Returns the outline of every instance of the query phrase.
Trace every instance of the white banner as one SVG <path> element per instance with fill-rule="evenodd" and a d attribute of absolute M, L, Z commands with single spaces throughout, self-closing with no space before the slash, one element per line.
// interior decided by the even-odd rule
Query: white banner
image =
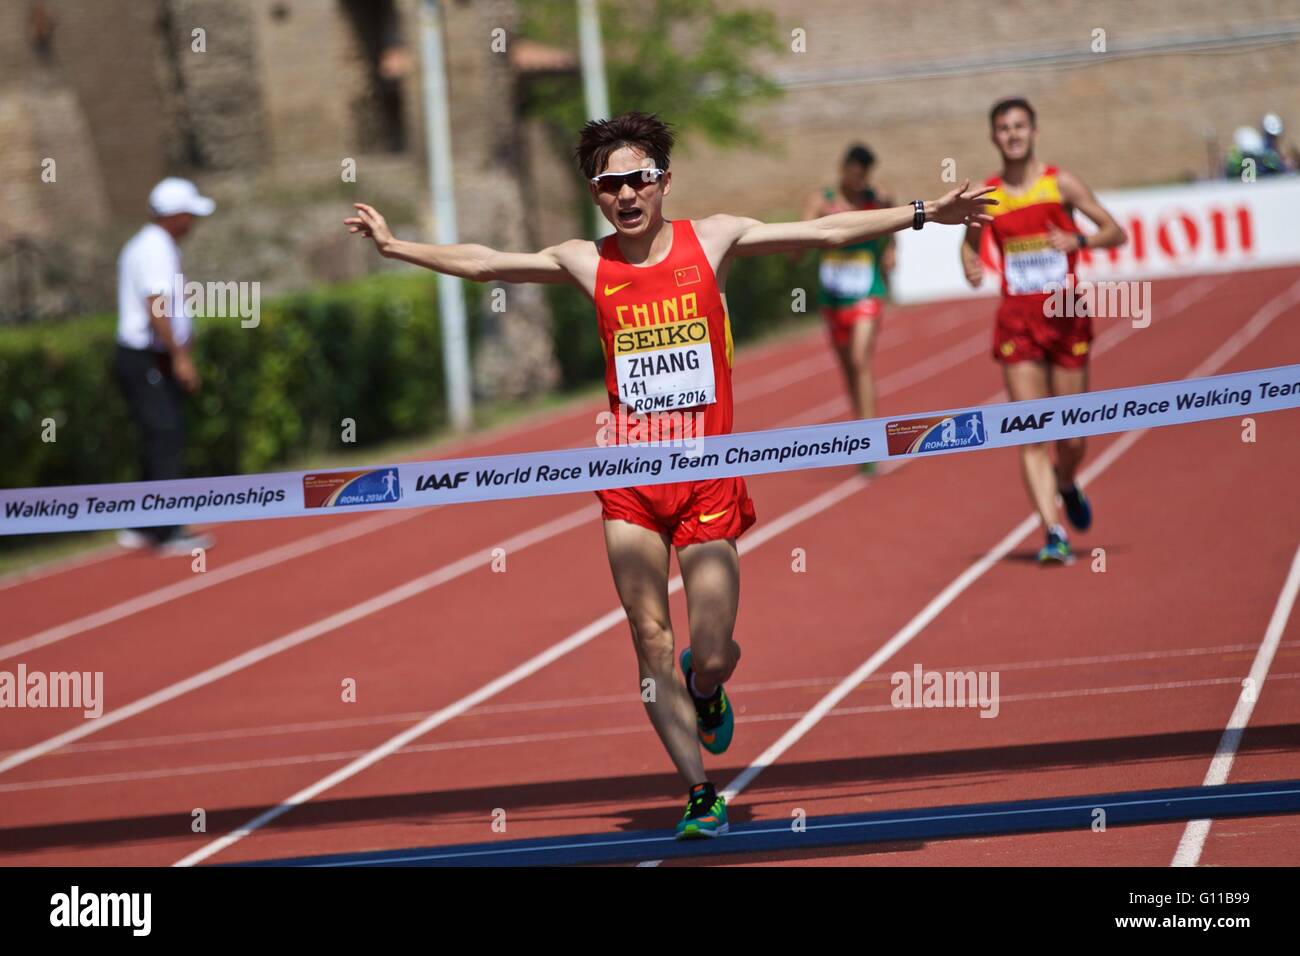
<path fill-rule="evenodd" d="M 1300 364 L 1282 367 L 1018 403 L 710 437 L 686 445 L 658 444 L 620 445 L 359 468 L 146 482 L 0 490 L 0 535 L 231 521 L 450 504 L 592 491 L 600 489 L 851 465 L 897 457 L 953 453 L 1253 414 L 1300 407 Z"/>
<path fill-rule="evenodd" d="M 1268 177 L 1249 184 L 1234 180 L 1098 193 L 1098 198 L 1128 233 L 1129 243 L 1116 250 L 1081 252 L 1076 278 L 1089 281 L 1147 279 L 1253 269 L 1300 263 L 1300 177 Z M 899 303 L 998 295 L 1001 282 L 996 250 L 986 232 L 982 254 L 985 260 L 985 279 L 977 290 L 966 283 L 958 252 L 965 230 L 931 225 L 919 231 L 905 230 L 898 234 L 898 267 L 891 276 L 891 293 Z M 1090 233 L 1096 228 L 1079 215 L 1080 232 Z"/>

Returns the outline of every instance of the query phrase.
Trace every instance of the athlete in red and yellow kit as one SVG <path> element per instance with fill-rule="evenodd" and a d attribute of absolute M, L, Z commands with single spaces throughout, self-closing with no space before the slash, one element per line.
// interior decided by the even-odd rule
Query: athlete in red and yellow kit
<path fill-rule="evenodd" d="M 373 239 L 382 255 L 475 281 L 573 283 L 594 301 L 607 364 L 606 381 L 618 442 L 637 434 L 656 441 L 725 434 L 732 430 L 731 337 L 723 290 L 732 258 L 840 246 L 930 222 L 969 225 L 987 220 L 985 192 L 966 183 L 937 200 L 891 208 L 839 213 L 804 222 L 766 224 L 754 219 L 721 214 L 698 220 L 665 220 L 661 206 L 671 190 L 671 129 L 656 116 L 635 112 L 585 125 L 575 155 L 590 184 L 591 198 L 616 232 L 601 241 L 571 240 L 535 253 L 508 253 L 473 244 L 425 245 L 395 239 L 379 212 L 358 202 L 356 216 L 345 220 L 351 231 Z M 677 828 L 678 838 L 712 837 L 727 831 L 726 805 L 705 775 L 699 746 L 720 754 L 731 741 L 735 717 L 723 687 L 741 656 L 733 635 L 739 597 L 739 561 L 735 540 L 755 519 L 743 479 L 642 485 L 600 493 L 607 549 L 615 585 L 628 618 L 639 666 L 640 688 L 655 687 L 646 711 L 669 756 L 690 787 L 686 811 Z M 685 679 L 675 680 L 674 641 L 669 614 L 669 558 L 675 547 L 690 611 L 690 641 L 680 660 Z"/>
<path fill-rule="evenodd" d="M 1002 172 L 985 181 L 998 201 L 987 229 L 1000 254 L 1002 266 L 1002 296 L 996 319 L 993 355 L 1003 366 L 1007 391 L 1013 402 L 1087 392 L 1089 351 L 1093 335 L 1091 318 L 1074 309 L 1051 310 L 1052 290 L 1072 290 L 1077 253 L 1082 248 L 1106 249 L 1124 244 L 1126 233 L 1078 177 L 1035 159 L 1034 150 L 1037 132 L 1035 111 L 1027 101 L 1019 97 L 1000 100 L 990 112 L 991 138 L 1002 156 Z M 1074 479 L 1085 452 L 1084 438 L 1058 440 L 1055 464 L 1045 443 L 1021 445 L 1022 478 L 1042 523 L 1047 541 L 1038 554 L 1039 563 L 1072 561 L 1068 536 L 1060 521 L 1056 495 L 1060 495 L 1070 521 L 1080 531 L 1092 524 L 1092 507 Z M 980 253 L 981 227 L 968 227 L 961 251 L 966 278 L 973 287 L 981 284 L 985 275 Z M 1096 232 L 1085 236 L 1074 224 L 1074 210 L 1080 211 L 1098 227 Z"/>

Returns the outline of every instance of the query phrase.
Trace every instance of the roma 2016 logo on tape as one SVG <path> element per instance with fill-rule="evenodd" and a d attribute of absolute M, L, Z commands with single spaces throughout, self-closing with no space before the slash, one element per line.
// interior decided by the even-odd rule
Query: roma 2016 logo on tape
<path fill-rule="evenodd" d="M 929 452 L 971 448 L 984 445 L 987 437 L 983 417 L 979 410 L 948 416 L 938 416 L 910 419 L 886 423 L 887 446 L 889 455 L 913 454 Z"/>
<path fill-rule="evenodd" d="M 375 504 L 400 501 L 401 489 L 397 468 L 380 469 L 303 475 L 304 507 L 315 508 Z"/>

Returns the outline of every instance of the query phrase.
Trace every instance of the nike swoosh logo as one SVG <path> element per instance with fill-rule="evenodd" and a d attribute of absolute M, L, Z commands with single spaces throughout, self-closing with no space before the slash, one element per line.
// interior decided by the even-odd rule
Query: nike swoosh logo
<path fill-rule="evenodd" d="M 727 514 L 730 511 L 730 507 L 720 512 L 712 514 L 702 514 L 698 517 L 701 523 L 709 523 Z"/>
<path fill-rule="evenodd" d="M 607 296 L 614 294 L 632 284 L 630 281 L 614 287 L 610 287 L 607 283 L 605 287 L 604 294 Z"/>

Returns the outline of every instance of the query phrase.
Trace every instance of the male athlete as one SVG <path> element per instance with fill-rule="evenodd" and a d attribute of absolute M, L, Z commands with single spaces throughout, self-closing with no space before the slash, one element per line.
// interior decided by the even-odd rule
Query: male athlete
<path fill-rule="evenodd" d="M 896 254 L 892 235 L 888 234 L 821 252 L 819 266 L 819 295 L 821 310 L 845 376 L 856 417 L 869 420 L 875 416 L 875 389 L 871 364 L 888 284 L 888 274 L 895 268 Z M 811 195 L 804 208 L 804 218 L 809 220 L 847 210 L 885 208 L 893 204 L 888 196 L 872 187 L 871 178 L 876 156 L 866 145 L 858 144 L 848 147 L 841 166 L 839 186 Z M 874 470 L 872 462 L 862 466 L 869 473 Z"/>
<path fill-rule="evenodd" d="M 1002 258 L 1002 296 L 996 319 L 993 355 L 1003 366 L 1007 391 L 1013 402 L 1087 392 L 1089 350 L 1093 335 L 1091 317 L 1064 309 L 1072 318 L 1047 315 L 1052 288 L 1071 289 L 1079 249 L 1109 249 L 1127 242 L 1125 232 L 1078 177 L 1035 158 L 1036 114 L 1024 98 L 1008 98 L 995 103 L 990 114 L 991 140 L 1002 155 L 1002 172 L 984 182 L 997 202 L 989 228 Z M 1084 438 L 1058 440 L 1054 465 L 1045 443 L 1021 445 L 1022 476 L 1030 498 L 1041 519 L 1047 541 L 1038 553 L 1039 563 L 1068 563 L 1073 559 L 1068 536 L 1059 519 L 1058 492 L 1071 525 L 1082 532 L 1092 524 L 1091 505 L 1074 479 L 1085 452 Z M 973 287 L 982 284 L 984 271 L 980 255 L 981 230 L 978 225 L 968 228 L 960 251 L 966 278 Z M 1077 208 L 1099 228 L 1088 236 L 1078 231 L 1072 215 Z"/>
<path fill-rule="evenodd" d="M 352 232 L 371 238 L 382 255 L 474 281 L 574 283 L 593 300 L 606 363 L 606 386 L 620 444 L 648 418 L 659 441 L 725 434 L 732 432 L 732 340 L 723 291 L 732 258 L 855 243 L 929 221 L 950 224 L 986 222 L 987 189 L 970 189 L 969 182 L 938 200 L 887 209 L 844 212 L 805 222 L 768 224 L 727 214 L 696 220 L 665 220 L 661 206 L 671 190 L 670 154 L 674 136 L 657 116 L 633 112 L 584 125 L 575 153 L 594 202 L 616 231 L 602 241 L 570 240 L 532 254 L 502 252 L 474 244 L 426 245 L 394 239 L 381 214 L 366 204 L 356 203 L 357 216 L 344 220 Z M 651 679 L 656 693 L 645 709 L 668 754 L 690 787 L 686 811 L 676 830 L 679 839 L 716 836 L 727 831 L 726 805 L 704 773 L 699 745 L 716 754 L 728 749 L 735 718 L 723 686 L 737 665 L 741 650 L 732 637 L 739 597 L 739 565 L 736 538 L 755 521 L 755 513 L 742 478 L 645 485 L 598 492 L 613 579 L 629 622 L 642 682 Z M 684 681 L 675 680 L 668 588 L 670 551 L 676 549 L 689 609 L 690 641 L 680 660 Z M 639 416 L 641 408 L 676 408 L 688 414 L 658 411 Z"/>

